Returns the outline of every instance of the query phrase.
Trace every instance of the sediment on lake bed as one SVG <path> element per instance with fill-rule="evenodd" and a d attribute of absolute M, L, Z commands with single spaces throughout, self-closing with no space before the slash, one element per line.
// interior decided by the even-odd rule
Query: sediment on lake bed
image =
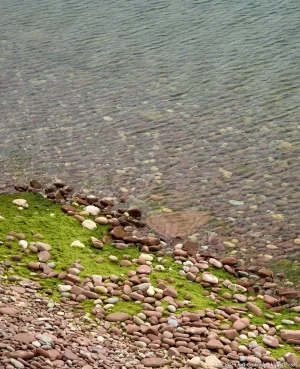
<path fill-rule="evenodd" d="M 140 207 L 126 204 L 126 198 L 100 198 L 75 194 L 61 180 L 43 190 L 38 182 L 32 182 L 30 187 L 17 188 L 18 193 L 0 195 L 0 245 L 1 279 L 0 322 L 3 342 L 0 346 L 0 355 L 4 368 L 42 367 L 71 368 L 126 368 L 163 367 L 178 368 L 238 366 L 242 363 L 253 365 L 298 365 L 300 356 L 300 291 L 287 282 L 282 274 L 275 275 L 269 268 L 241 265 L 236 257 L 230 256 L 221 259 L 200 250 L 195 242 L 177 238 L 171 253 L 166 251 L 168 245 L 156 234 L 151 233 L 145 224 Z"/>

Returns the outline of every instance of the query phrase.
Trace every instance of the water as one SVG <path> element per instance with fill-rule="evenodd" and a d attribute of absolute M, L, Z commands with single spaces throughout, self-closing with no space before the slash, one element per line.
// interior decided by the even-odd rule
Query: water
<path fill-rule="evenodd" d="M 124 192 L 148 208 L 180 210 L 193 208 L 213 212 L 220 224 L 228 226 L 233 237 L 232 225 L 242 227 L 247 235 L 242 241 L 248 254 L 251 246 L 257 253 L 271 255 L 271 260 L 290 259 L 294 269 L 300 260 L 299 249 L 292 240 L 300 235 L 299 203 L 300 161 L 300 5 L 298 0 L 186 1 L 96 1 L 28 0 L 24 2 L 13 0 L 2 0 L 0 5 L 1 63 L 1 109 L 0 148 L 1 188 L 36 177 L 49 181 L 58 177 L 79 188 L 97 193 L 114 194 Z M 279 249 L 265 250 L 266 242 L 277 245 Z M 152 194 L 159 194 L 161 199 L 148 201 Z M 241 201 L 239 206 L 229 204 L 230 200 Z M 261 237 L 252 237 L 255 232 L 260 232 Z"/>

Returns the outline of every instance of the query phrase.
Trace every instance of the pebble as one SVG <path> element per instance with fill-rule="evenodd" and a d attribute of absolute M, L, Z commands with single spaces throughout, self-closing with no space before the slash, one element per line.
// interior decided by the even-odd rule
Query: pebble
<path fill-rule="evenodd" d="M 86 248 L 85 247 L 85 246 L 81 241 L 77 240 L 73 241 L 70 245 L 72 247 Z"/>
<path fill-rule="evenodd" d="M 20 240 L 19 242 L 19 246 L 23 249 L 25 249 L 23 250 L 27 249 L 28 245 L 28 242 L 25 240 Z"/>
<path fill-rule="evenodd" d="M 27 200 L 23 199 L 15 199 L 11 202 L 16 205 L 24 208 L 28 208 Z"/>
<path fill-rule="evenodd" d="M 100 212 L 100 209 L 98 207 L 91 205 L 87 206 L 83 209 L 86 211 L 91 215 L 93 216 L 97 216 Z"/>
<path fill-rule="evenodd" d="M 90 230 L 94 230 L 97 229 L 97 225 L 94 221 L 87 219 L 82 222 L 82 226 Z"/>

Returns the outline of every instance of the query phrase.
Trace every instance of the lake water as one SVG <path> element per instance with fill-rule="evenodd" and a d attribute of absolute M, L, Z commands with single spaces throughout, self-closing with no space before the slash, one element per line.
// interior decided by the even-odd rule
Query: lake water
<path fill-rule="evenodd" d="M 288 259 L 295 269 L 300 260 L 299 249 L 292 240 L 300 235 L 299 201 L 300 169 L 300 4 L 298 0 L 184 1 L 151 0 L 146 2 L 134 0 L 105 1 L 85 0 L 25 0 L 2 0 L 0 6 L 0 30 L 1 40 L 0 65 L 1 81 L 0 150 L 1 188 L 36 177 L 48 181 L 55 178 L 63 179 L 78 188 L 97 193 L 113 194 L 124 193 L 147 208 L 169 210 L 198 209 L 212 212 L 222 223 L 233 222 L 251 232 L 261 232 L 265 241 L 279 246 L 270 252 L 273 260 Z M 160 195 L 161 201 L 148 201 L 152 194 Z"/>

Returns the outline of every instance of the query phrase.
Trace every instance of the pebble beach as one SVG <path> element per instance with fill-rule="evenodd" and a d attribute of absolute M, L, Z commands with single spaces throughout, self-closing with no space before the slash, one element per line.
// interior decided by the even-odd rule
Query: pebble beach
<path fill-rule="evenodd" d="M 1 275 L 0 314 L 0 361 L 5 369 L 44 368 L 82 368 L 86 369 L 107 368 L 193 368 L 200 367 L 210 369 L 221 367 L 235 368 L 244 367 L 298 367 L 300 357 L 300 290 L 284 273 L 274 271 L 262 263 L 246 263 L 236 252 L 220 257 L 217 250 L 181 234 L 162 237 L 144 216 L 140 207 L 130 203 L 124 194 L 119 197 L 101 197 L 78 193 L 58 179 L 52 185 L 44 186 L 35 180 L 28 185 L 16 185 L 14 191 L 0 195 L 0 271 Z M 222 242 L 231 248 L 241 240 L 237 233 L 236 238 Z M 202 218 L 202 227 L 211 220 Z M 297 237 L 293 242 L 296 246 L 300 241 Z M 212 245 L 218 242 L 214 239 L 210 239 Z"/>

